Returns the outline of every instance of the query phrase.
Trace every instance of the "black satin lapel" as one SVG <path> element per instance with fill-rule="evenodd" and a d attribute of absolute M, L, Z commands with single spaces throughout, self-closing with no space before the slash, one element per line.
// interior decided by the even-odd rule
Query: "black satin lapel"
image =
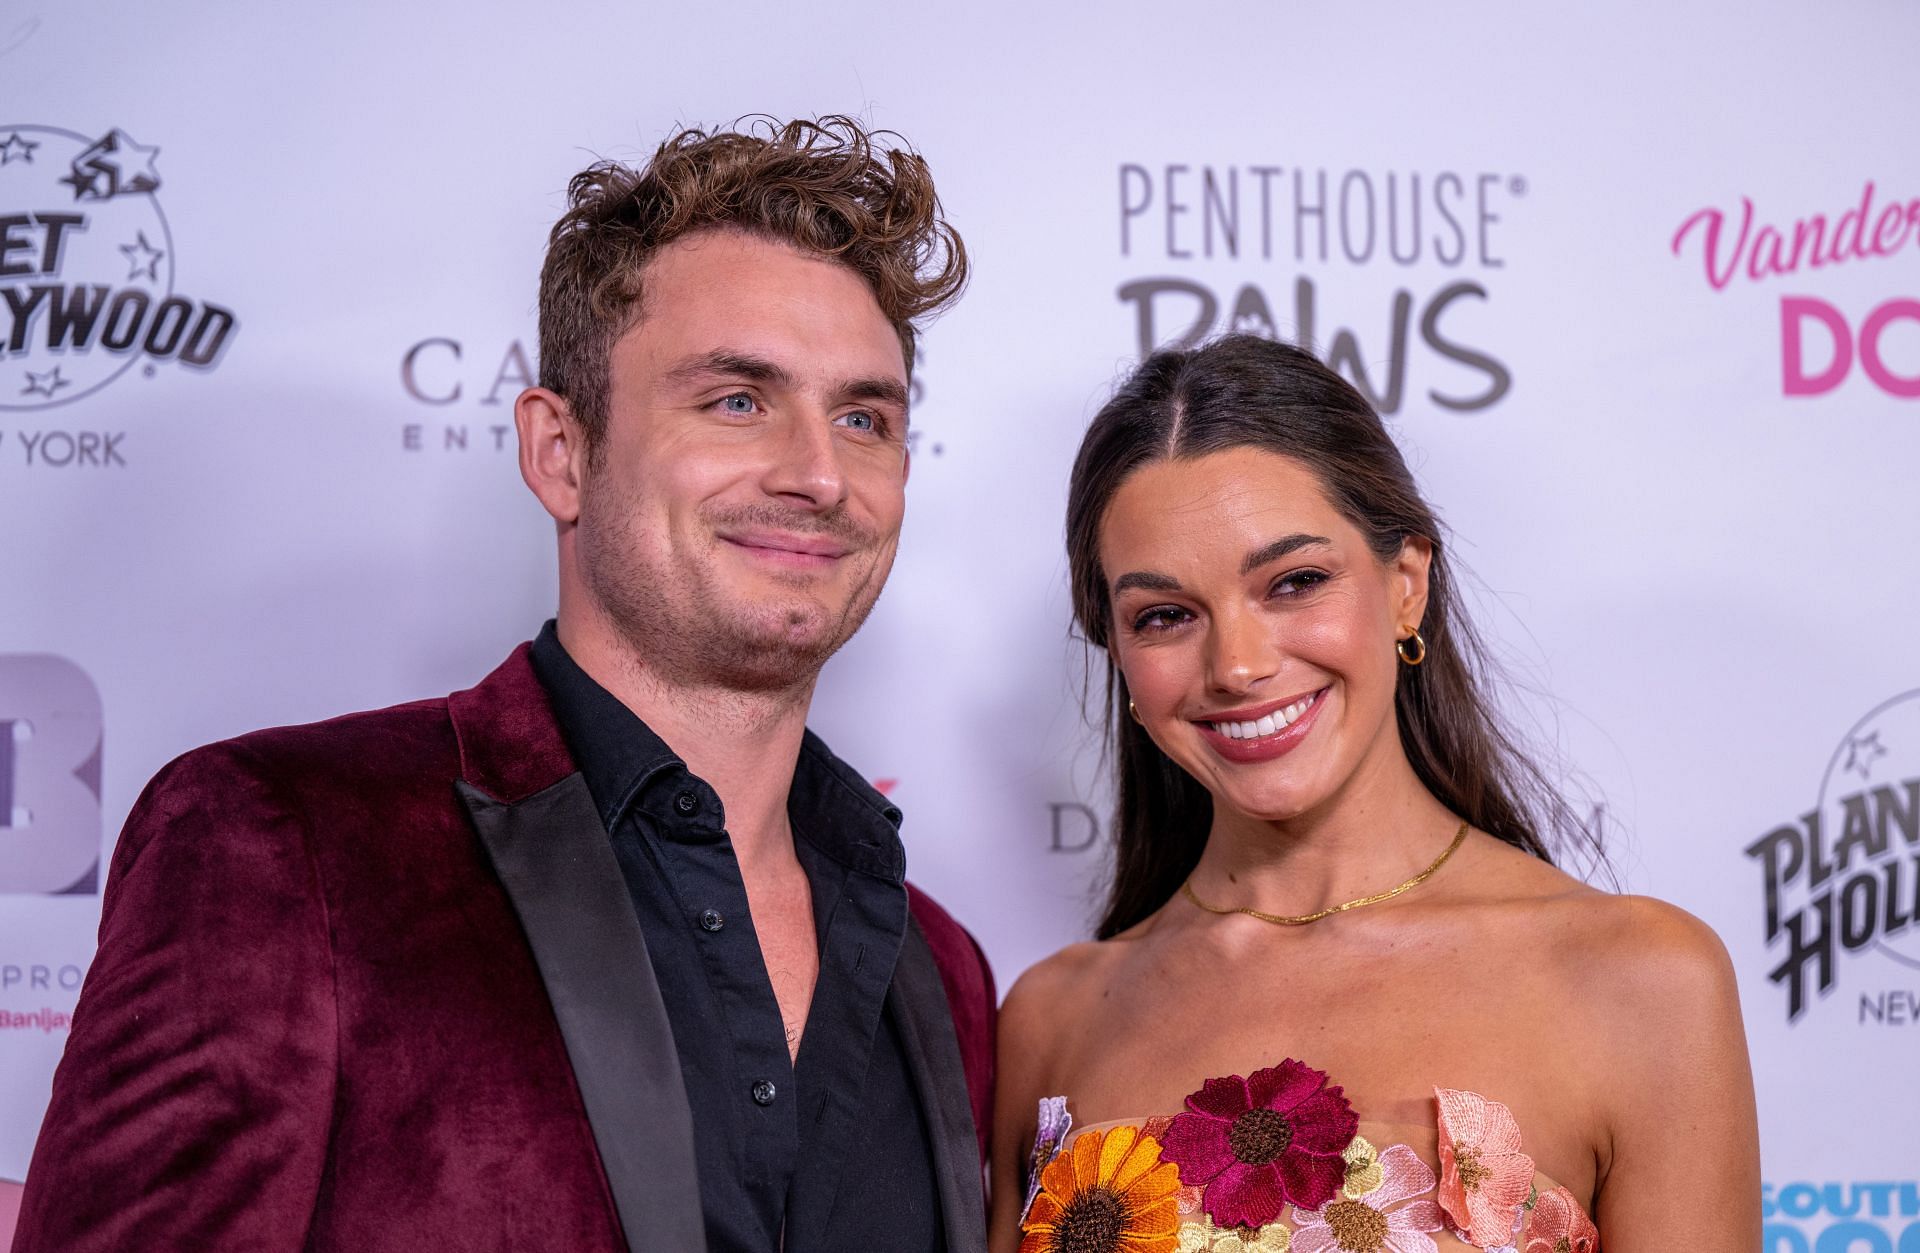
<path fill-rule="evenodd" d="M 498 802 L 463 781 L 457 786 L 522 925 L 552 1004 L 631 1253 L 705 1249 L 690 1110 L 670 1025 L 637 919 L 607 836 L 582 776 L 576 773 L 514 805 Z"/>
<path fill-rule="evenodd" d="M 978 1144 L 965 1075 L 949 1005 L 933 954 L 917 924 L 909 921 L 889 994 L 889 1007 L 901 1029 L 903 1047 L 929 1129 L 949 1253 L 981 1253 L 986 1247 L 986 1211 Z"/>

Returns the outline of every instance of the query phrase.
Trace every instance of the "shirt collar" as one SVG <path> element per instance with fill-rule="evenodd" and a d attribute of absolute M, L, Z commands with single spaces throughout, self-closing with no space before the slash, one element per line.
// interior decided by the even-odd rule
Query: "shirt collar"
<path fill-rule="evenodd" d="M 549 619 L 531 645 L 532 665 L 552 704 L 563 735 L 606 827 L 611 832 L 652 782 L 673 771 L 694 778 L 678 755 L 635 713 L 592 678 L 571 657 L 558 639 L 556 623 Z M 810 730 L 805 735 L 790 790 L 788 809 L 797 836 L 847 868 L 897 882 L 904 882 L 905 856 L 898 832 L 902 814 Z"/>

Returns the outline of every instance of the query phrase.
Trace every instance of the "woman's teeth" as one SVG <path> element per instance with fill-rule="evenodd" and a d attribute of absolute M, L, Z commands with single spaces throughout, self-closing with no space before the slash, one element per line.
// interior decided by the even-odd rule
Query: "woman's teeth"
<path fill-rule="evenodd" d="M 1232 739 L 1253 739 L 1273 734 L 1297 721 L 1311 707 L 1317 698 L 1317 693 L 1253 721 L 1235 722 L 1213 722 L 1208 724 L 1218 733 Z"/>

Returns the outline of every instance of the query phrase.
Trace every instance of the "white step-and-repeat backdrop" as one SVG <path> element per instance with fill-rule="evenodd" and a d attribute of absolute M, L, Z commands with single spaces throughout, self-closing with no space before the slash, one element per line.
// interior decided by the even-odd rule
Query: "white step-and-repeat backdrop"
<path fill-rule="evenodd" d="M 1068 631 L 1061 535 L 1065 476 L 1082 427 L 1115 379 L 1150 346 L 1235 327 L 1314 343 L 1379 402 L 1480 583 L 1479 612 L 1524 689 L 1515 706 L 1613 831 L 1612 864 L 1625 887 L 1675 900 L 1716 927 L 1736 959 L 1760 1086 L 1770 1252 L 1920 1251 L 1920 589 L 1920 144 L 1920 8 L 1903 0 L 1684 2 L 1575 8 L 1515 3 L 964 5 L 336 4 L 16 2 L 0 9 L 0 1177 L 23 1174 L 95 932 L 102 862 L 139 787 L 177 752 L 237 732 L 466 687 L 539 626 L 554 602 L 550 528 L 514 470 L 510 401 L 533 372 L 536 269 L 568 175 L 598 156 L 642 158 L 675 123 L 847 111 L 900 131 L 925 153 L 977 266 L 970 294 L 925 337 L 907 534 L 893 582 L 869 626 L 830 668 L 814 724 L 906 809 L 913 874 L 980 935 L 1002 979 L 1088 930 L 1108 808 L 1076 689 L 1086 661 Z"/>

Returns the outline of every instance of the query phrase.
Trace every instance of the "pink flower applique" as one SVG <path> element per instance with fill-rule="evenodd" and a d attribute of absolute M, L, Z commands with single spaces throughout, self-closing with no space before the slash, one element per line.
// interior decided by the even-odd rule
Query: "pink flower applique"
<path fill-rule="evenodd" d="M 1182 1184 L 1203 1188 L 1203 1208 L 1218 1226 L 1257 1229 L 1275 1220 L 1288 1203 L 1315 1208 L 1334 1196 L 1346 1179 L 1346 1163 L 1342 1154 L 1357 1130 L 1358 1119 L 1339 1086 L 1328 1087 L 1327 1075 L 1294 1059 L 1249 1075 L 1210 1079 L 1186 1099 L 1186 1111 L 1174 1117 L 1163 1139 L 1163 1157 L 1178 1166 Z"/>
<path fill-rule="evenodd" d="M 1472 1244 L 1486 1248 L 1510 1242 L 1521 1210 L 1532 1193 L 1535 1162 L 1521 1150 L 1520 1131 L 1507 1106 L 1470 1092 L 1437 1088 L 1440 1174 L 1437 1197 L 1448 1219 Z"/>
<path fill-rule="evenodd" d="M 1600 1233 L 1568 1190 L 1557 1187 L 1540 1195 L 1527 1220 L 1520 1253 L 1598 1253 Z"/>
<path fill-rule="evenodd" d="M 1379 1155 L 1380 1184 L 1357 1198 L 1346 1192 L 1313 1211 L 1295 1207 L 1291 1253 L 1437 1253 L 1437 1245 L 1428 1233 L 1443 1229 L 1442 1211 L 1432 1199 L 1414 1200 L 1435 1188 L 1435 1173 L 1407 1145 L 1394 1145 Z"/>

